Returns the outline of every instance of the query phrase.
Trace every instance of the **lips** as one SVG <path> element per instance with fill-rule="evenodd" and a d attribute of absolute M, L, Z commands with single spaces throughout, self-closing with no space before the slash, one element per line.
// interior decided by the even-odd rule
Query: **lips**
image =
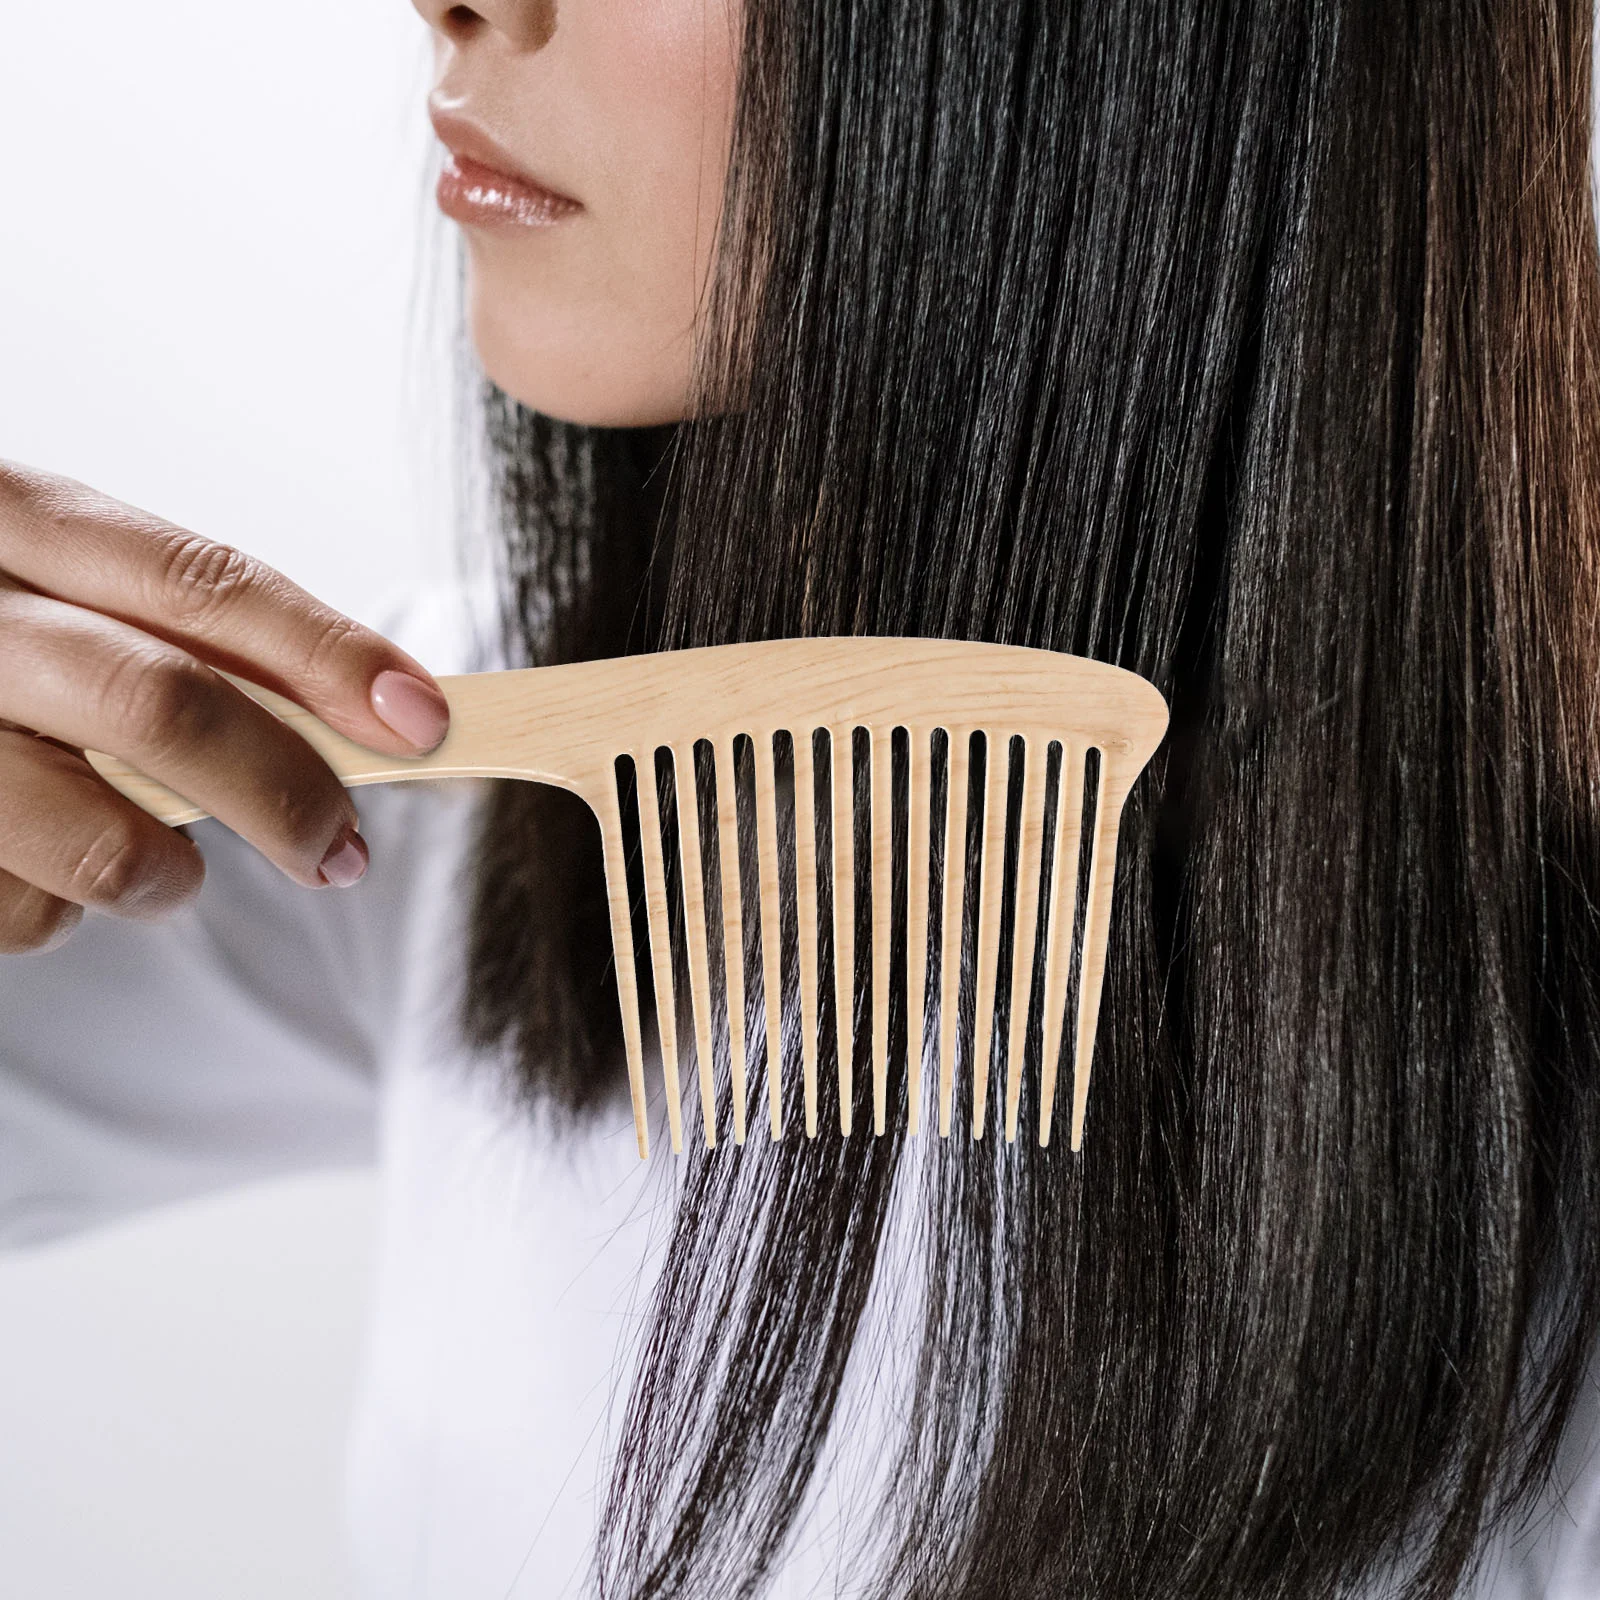
<path fill-rule="evenodd" d="M 517 169 L 508 156 L 479 129 L 463 119 L 436 111 L 431 115 L 435 130 L 449 152 L 435 189 L 440 210 L 455 220 L 468 225 L 520 228 L 551 226 L 582 211 L 582 203 L 545 185 L 529 173 Z"/>

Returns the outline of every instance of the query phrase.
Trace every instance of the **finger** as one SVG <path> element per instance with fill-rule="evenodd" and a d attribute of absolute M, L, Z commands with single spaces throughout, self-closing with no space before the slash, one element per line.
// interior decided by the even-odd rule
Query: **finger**
<path fill-rule="evenodd" d="M 177 647 L 121 622 L 47 597 L 0 588 L 0 716 L 68 743 L 114 755 L 187 797 L 238 833 L 298 882 L 317 887 L 325 881 L 318 868 L 360 823 L 351 795 L 319 754 L 297 732 L 208 666 Z"/>
<path fill-rule="evenodd" d="M 154 920 L 187 903 L 198 893 L 206 872 L 198 847 L 111 789 L 84 758 L 22 731 L 0 730 L 0 869 L 62 900 L 139 920 Z"/>
<path fill-rule="evenodd" d="M 433 676 L 398 645 L 320 601 L 269 566 L 229 545 L 216 543 L 75 483 L 0 462 L 0 567 L 43 594 L 118 618 L 198 655 L 203 660 L 287 696 L 348 737 L 385 753 L 414 755 L 437 746 L 448 727 L 448 707 Z"/>
<path fill-rule="evenodd" d="M 60 947 L 81 922 L 84 912 L 82 906 L 55 897 L 34 885 L 0 870 L 0 955 L 43 953 Z"/>

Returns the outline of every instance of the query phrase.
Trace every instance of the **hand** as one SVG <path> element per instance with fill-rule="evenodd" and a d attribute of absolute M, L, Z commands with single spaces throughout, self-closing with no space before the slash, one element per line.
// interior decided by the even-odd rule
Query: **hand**
<path fill-rule="evenodd" d="M 68 937 L 87 907 L 147 921 L 189 903 L 204 881 L 204 859 L 186 835 L 157 821 L 104 782 L 82 755 L 85 747 L 113 755 L 184 794 L 250 842 L 289 877 L 308 887 L 355 882 L 369 858 L 351 794 L 308 742 L 214 669 L 219 667 L 291 698 L 340 733 L 383 753 L 415 756 L 435 747 L 447 731 L 448 709 L 435 681 L 411 656 L 238 550 L 202 538 L 66 480 L 0 462 L 0 953 L 52 950 Z"/>

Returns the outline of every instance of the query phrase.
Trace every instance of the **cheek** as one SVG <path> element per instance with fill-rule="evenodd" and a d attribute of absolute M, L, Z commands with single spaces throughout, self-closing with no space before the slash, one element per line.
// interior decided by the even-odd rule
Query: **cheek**
<path fill-rule="evenodd" d="M 586 214 L 530 251 L 491 236 L 470 239 L 474 336 L 490 376 L 527 405 L 568 420 L 606 425 L 640 425 L 678 419 L 687 411 L 697 309 L 712 259 L 726 167 L 741 14 L 729 0 L 565 0 L 556 38 L 568 73 Z"/>
<path fill-rule="evenodd" d="M 612 25 L 594 39 L 602 54 L 593 65 L 611 103 L 608 188 L 623 235 L 615 243 L 631 269 L 673 295 L 676 306 L 691 305 L 707 266 L 722 195 L 733 102 L 739 18 L 735 5 L 721 0 L 599 0 Z"/>

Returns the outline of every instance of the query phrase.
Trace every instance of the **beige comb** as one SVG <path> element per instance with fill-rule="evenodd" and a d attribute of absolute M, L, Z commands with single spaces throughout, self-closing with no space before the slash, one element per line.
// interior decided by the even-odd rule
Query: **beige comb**
<path fill-rule="evenodd" d="M 816 1133 L 819 994 L 814 731 L 830 740 L 835 956 L 841 1133 L 850 1133 L 855 995 L 853 730 L 866 729 L 869 753 L 873 1117 L 877 1134 L 886 1129 L 890 966 L 892 736 L 905 729 L 909 759 L 907 993 L 909 1131 L 920 1127 L 931 861 L 933 734 L 949 739 L 944 861 L 938 1055 L 939 1134 L 949 1134 L 963 941 L 970 742 L 982 735 L 986 750 L 976 932 L 973 1137 L 984 1133 L 1002 920 L 1012 739 L 1023 740 L 1009 1025 L 1003 1058 L 1006 1139 L 1016 1134 L 1040 895 L 1047 892 L 1039 1143 L 1048 1144 L 1074 942 L 1086 756 L 1100 752 L 1081 947 L 1073 1076 L 1072 1149 L 1079 1149 L 1100 1000 L 1120 816 L 1127 792 L 1165 734 L 1168 708 L 1158 690 L 1137 675 L 1094 660 L 1025 647 L 909 638 L 832 638 L 764 642 L 438 678 L 451 708 L 451 730 L 437 750 L 414 760 L 382 755 L 350 741 L 286 698 L 226 674 L 311 742 L 347 786 L 418 778 L 515 777 L 556 785 L 580 794 L 600 820 L 620 1004 L 639 1151 L 648 1154 L 643 1048 L 617 762 L 635 763 L 651 963 L 672 1147 L 681 1150 L 682 1128 L 668 894 L 655 774 L 656 751 L 669 751 L 678 790 L 682 910 L 705 1140 L 715 1144 L 714 1012 L 704 891 L 702 821 L 693 751 L 702 740 L 712 745 L 734 1138 L 745 1139 L 747 1091 L 742 921 L 734 752 L 740 735 L 753 741 L 759 904 L 771 1136 L 780 1137 L 780 866 L 775 735 L 793 736 L 795 871 L 806 1134 Z M 172 826 L 209 814 L 119 761 L 91 751 L 90 760 L 115 788 Z M 1045 871 L 1046 771 L 1053 742 L 1061 748 L 1051 859 Z"/>

